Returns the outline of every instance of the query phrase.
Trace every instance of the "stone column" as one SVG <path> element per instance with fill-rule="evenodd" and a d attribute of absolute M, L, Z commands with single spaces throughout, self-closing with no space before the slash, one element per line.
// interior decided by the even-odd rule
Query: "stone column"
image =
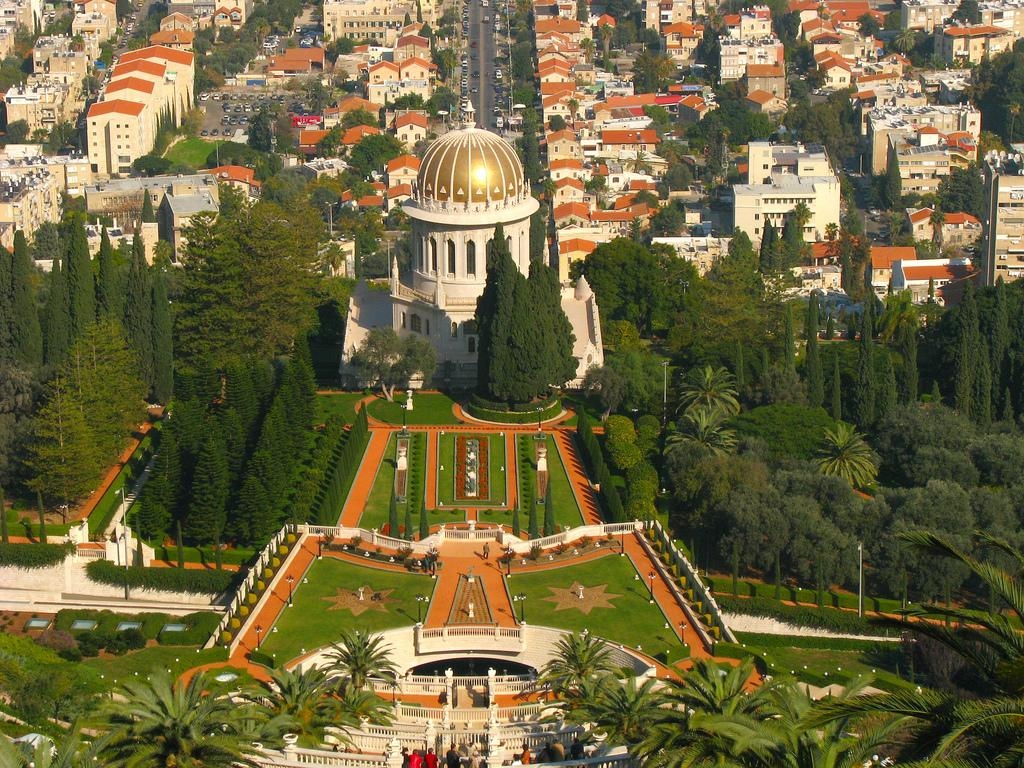
<path fill-rule="evenodd" d="M 401 751 L 402 747 L 401 743 L 397 737 L 393 737 L 389 742 L 387 746 L 386 756 L 386 760 L 388 768 L 401 768 L 403 761 Z"/>

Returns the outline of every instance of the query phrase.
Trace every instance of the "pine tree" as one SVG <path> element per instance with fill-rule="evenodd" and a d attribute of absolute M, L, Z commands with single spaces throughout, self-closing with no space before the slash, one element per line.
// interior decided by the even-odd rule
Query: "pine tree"
<path fill-rule="evenodd" d="M 96 320 L 96 302 L 94 278 L 84 226 L 81 220 L 76 217 L 69 220 L 64 229 L 67 242 L 66 257 L 65 261 L 70 302 L 71 338 L 76 339 Z"/>
<path fill-rule="evenodd" d="M 36 273 L 30 250 L 23 232 L 19 230 L 15 233 L 12 269 L 11 311 L 12 325 L 12 341 L 15 359 L 32 369 L 43 364 L 43 342 L 36 302 L 34 280 Z"/>
<path fill-rule="evenodd" d="M 225 375 L 225 403 L 239 414 L 246 438 L 247 452 L 253 446 L 258 435 L 261 413 L 261 405 L 257 397 L 253 382 L 253 369 L 242 363 L 228 369 Z"/>
<path fill-rule="evenodd" d="M 812 294 L 808 306 L 805 331 L 806 341 L 805 368 L 805 375 L 809 404 L 813 407 L 818 407 L 822 404 L 824 396 L 824 384 L 818 340 L 818 300 L 817 295 Z"/>
<path fill-rule="evenodd" d="M 228 478 L 227 459 L 223 442 L 215 431 L 211 431 L 206 438 L 196 464 L 191 486 L 190 502 L 183 527 L 185 538 L 202 545 L 219 544 L 227 521 Z"/>
<path fill-rule="evenodd" d="M 834 365 L 833 369 L 831 395 L 831 416 L 836 421 L 842 420 L 842 385 L 838 351 L 833 354 Z"/>
<path fill-rule="evenodd" d="M 141 213 L 141 223 L 156 223 L 157 220 L 151 199 L 147 191 L 143 196 L 143 203 Z"/>
<path fill-rule="evenodd" d="M 116 313 L 117 299 L 116 281 L 114 261 L 114 253 L 106 227 L 102 227 L 100 247 L 97 257 L 96 297 L 98 316 L 119 318 L 121 316 Z"/>
<path fill-rule="evenodd" d="M 67 277 L 59 259 L 54 259 L 50 276 L 50 288 L 45 310 L 46 330 L 44 353 L 44 363 L 50 366 L 56 366 L 63 362 L 71 345 L 71 323 Z"/>
<path fill-rule="evenodd" d="M 231 525 L 240 541 L 254 545 L 266 541 L 280 526 L 274 498 L 268 491 L 261 479 L 256 473 L 251 473 L 246 476 L 238 493 L 238 504 Z"/>
<path fill-rule="evenodd" d="M 0 248 L 0 360 L 9 360 L 15 358 L 15 353 L 13 337 L 13 279 L 14 257 L 4 248 Z"/>
<path fill-rule="evenodd" d="M 149 279 L 149 268 L 146 263 L 141 239 L 137 233 L 133 239 L 131 261 L 129 265 L 127 291 L 123 326 L 131 348 L 136 356 L 140 378 L 146 383 L 148 389 L 152 389 L 154 380 L 153 363 L 154 357 L 153 344 L 152 291 Z"/>
<path fill-rule="evenodd" d="M 84 495 L 93 488 L 98 475 L 100 463 L 95 444 L 83 414 L 83 408 L 68 380 L 59 373 L 48 385 L 44 404 L 37 412 L 34 422 L 34 438 L 29 444 L 29 455 L 25 463 L 32 476 L 27 485 L 47 498 L 67 504 Z"/>

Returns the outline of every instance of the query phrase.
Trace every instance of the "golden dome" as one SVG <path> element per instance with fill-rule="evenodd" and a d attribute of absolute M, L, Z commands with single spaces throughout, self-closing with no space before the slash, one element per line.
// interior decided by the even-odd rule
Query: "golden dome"
<path fill-rule="evenodd" d="M 461 204 L 490 203 L 518 200 L 528 193 L 525 183 L 522 165 L 512 145 L 493 133 L 475 128 L 467 128 L 450 131 L 431 145 L 424 155 L 417 177 L 418 194 L 422 201 Z"/>

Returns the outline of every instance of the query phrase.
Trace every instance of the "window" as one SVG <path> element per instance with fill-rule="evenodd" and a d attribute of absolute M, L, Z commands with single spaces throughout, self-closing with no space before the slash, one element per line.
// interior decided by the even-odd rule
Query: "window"
<path fill-rule="evenodd" d="M 410 320 L 410 327 L 413 332 L 420 333 L 422 329 L 421 323 L 421 319 L 418 314 L 412 314 Z"/>
<path fill-rule="evenodd" d="M 476 353 L 476 341 L 475 337 L 468 337 L 468 352 L 472 354 Z"/>
<path fill-rule="evenodd" d="M 449 239 L 447 242 L 447 274 L 454 276 L 456 272 L 456 248 L 453 240 Z"/>
<path fill-rule="evenodd" d="M 430 272 L 436 273 L 438 268 L 437 245 L 435 238 L 431 237 L 429 241 L 430 259 Z"/>
<path fill-rule="evenodd" d="M 407 319 L 406 312 L 402 311 L 404 312 L 401 312 L 401 326 L 404 330 L 407 326 Z"/>
<path fill-rule="evenodd" d="M 430 335 L 430 323 L 428 318 L 425 322 L 425 335 Z"/>
<path fill-rule="evenodd" d="M 451 336 L 455 339 L 458 335 L 458 326 L 457 322 L 451 322 Z"/>
<path fill-rule="evenodd" d="M 468 276 L 475 277 L 477 272 L 476 267 L 476 252 L 475 241 L 472 240 L 467 243 L 466 272 Z"/>

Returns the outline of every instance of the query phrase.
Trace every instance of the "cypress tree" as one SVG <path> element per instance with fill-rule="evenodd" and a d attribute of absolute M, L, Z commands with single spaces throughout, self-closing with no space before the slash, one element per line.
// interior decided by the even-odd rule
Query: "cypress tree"
<path fill-rule="evenodd" d="M 551 493 L 551 483 L 549 482 L 547 486 L 544 502 L 544 535 L 549 536 L 557 533 L 556 528 L 555 517 Z"/>
<path fill-rule="evenodd" d="M 34 282 L 36 272 L 29 247 L 23 232 L 19 230 L 15 234 L 12 267 L 11 315 L 12 323 L 12 340 L 15 358 L 26 366 L 37 367 L 43 363 L 43 342 L 36 302 Z"/>
<path fill-rule="evenodd" d="M 527 332 L 534 342 L 530 347 L 534 352 L 536 359 L 532 365 L 526 362 L 530 356 L 520 356 L 520 364 L 523 368 L 523 374 L 532 378 L 533 386 L 532 396 L 546 396 L 549 392 L 549 383 L 560 384 L 574 378 L 577 362 L 573 355 L 574 337 L 571 324 L 561 307 L 560 288 L 555 271 L 540 261 L 532 261 L 526 285 L 530 303 L 525 306 L 520 303 L 518 309 L 521 316 L 529 321 Z"/>
<path fill-rule="evenodd" d="M 896 408 L 898 399 L 895 372 L 889 351 L 882 347 L 881 356 L 878 394 L 876 400 L 876 419 L 882 419 Z"/>
<path fill-rule="evenodd" d="M 514 535 L 518 537 L 521 532 L 521 524 L 519 511 L 519 507 L 517 504 L 512 511 L 512 531 Z"/>
<path fill-rule="evenodd" d="M 421 541 L 429 536 L 429 521 L 427 511 L 424 505 L 420 502 L 419 507 L 419 538 Z"/>
<path fill-rule="evenodd" d="M 167 276 L 163 270 L 157 268 L 153 280 L 151 320 L 152 324 L 153 374 L 153 395 L 154 401 L 165 404 L 170 401 L 173 391 L 173 326 L 167 284 Z"/>
<path fill-rule="evenodd" d="M 411 506 L 407 505 L 405 514 L 403 538 L 409 541 L 413 541 L 413 519 Z"/>
<path fill-rule="evenodd" d="M 746 388 L 746 367 L 744 359 L 744 349 L 742 341 L 737 341 L 737 347 L 735 367 L 736 391 L 742 395 Z"/>
<path fill-rule="evenodd" d="M 528 536 L 531 540 L 539 538 L 538 509 L 538 502 L 536 498 L 532 498 L 529 512 L 528 529 Z"/>
<path fill-rule="evenodd" d="M 992 415 L 992 379 L 990 367 L 990 355 L 988 347 L 984 340 L 980 340 L 980 345 L 975 351 L 975 356 L 977 363 L 974 378 L 974 391 L 972 395 L 973 407 L 972 417 L 980 424 L 986 426 L 991 423 Z"/>
<path fill-rule="evenodd" d="M 176 522 L 176 539 L 177 561 L 177 566 L 179 569 L 184 568 L 183 539 L 182 523 L 180 517 Z"/>
<path fill-rule="evenodd" d="M 775 254 L 778 247 L 778 234 L 776 229 L 769 219 L 765 224 L 762 235 L 759 253 L 759 266 L 762 274 L 767 274 L 771 272 L 777 260 Z"/>
<path fill-rule="evenodd" d="M 976 417 L 976 408 L 981 406 L 974 400 L 979 388 L 976 385 L 976 375 L 980 369 L 979 350 L 981 339 L 977 303 L 972 287 L 967 285 L 959 310 L 957 329 L 957 341 L 954 351 L 954 407 L 961 413 L 968 417 Z"/>
<path fill-rule="evenodd" d="M 394 537 L 398 537 L 399 527 L 399 521 L 397 501 L 394 493 L 390 493 L 390 499 L 388 521 L 388 535 Z"/>
<path fill-rule="evenodd" d="M 5 495 L 3 487 L 0 485 L 0 543 L 5 545 L 9 544 L 9 537 L 7 515 L 5 503 Z"/>
<path fill-rule="evenodd" d="M 547 243 L 547 229 L 549 209 L 547 203 L 541 203 L 539 209 L 531 216 L 529 234 L 530 256 L 531 262 L 539 262 L 547 265 L 549 261 L 546 257 Z"/>
<path fill-rule="evenodd" d="M 1011 392 L 1008 386 L 1005 390 L 1003 397 L 1003 407 L 1001 417 L 1002 420 L 1008 422 L 1012 422 L 1015 417 Z"/>
<path fill-rule="evenodd" d="M 47 544 L 48 542 L 45 519 L 45 509 L 41 491 L 37 490 L 36 495 L 38 518 L 38 543 Z"/>
<path fill-rule="evenodd" d="M 120 314 L 115 314 L 117 292 L 113 250 L 106 227 L 102 227 L 100 247 L 97 258 L 96 297 L 98 317 L 108 317 L 119 318 Z"/>
<path fill-rule="evenodd" d="M 96 303 L 94 279 L 85 230 L 82 222 L 77 218 L 72 218 L 65 227 L 65 233 L 68 240 L 65 262 L 70 302 L 71 338 L 76 340 L 96 318 Z"/>
<path fill-rule="evenodd" d="M 969 417 L 973 411 L 972 395 L 974 391 L 974 371 L 972 367 L 972 360 L 974 356 L 970 347 L 971 341 L 968 335 L 962 333 L 956 347 L 954 389 L 954 406 L 957 411 L 964 415 Z"/>
<path fill-rule="evenodd" d="M 50 289 L 45 310 L 46 330 L 44 353 L 44 363 L 51 366 L 59 365 L 65 359 L 71 344 L 71 322 L 67 279 L 60 260 L 54 258 L 50 279 Z"/>
<path fill-rule="evenodd" d="M 904 380 L 903 393 L 906 403 L 915 403 L 919 395 L 918 347 L 917 332 L 913 327 L 906 325 L 902 333 L 901 345 L 904 362 Z"/>
<path fill-rule="evenodd" d="M 996 299 L 994 311 L 990 314 L 991 322 L 991 328 L 986 335 L 989 344 L 990 354 L 990 370 L 992 382 L 992 406 L 1005 408 L 1002 398 L 1009 379 L 1009 373 L 1006 361 L 1011 338 L 1009 311 L 1005 284 L 1001 277 L 996 286 Z"/>
<path fill-rule="evenodd" d="M 148 388 L 152 388 L 154 381 L 153 363 L 154 357 L 153 346 L 152 291 L 149 280 L 149 269 L 146 263 L 141 240 L 137 233 L 133 239 L 131 259 L 129 266 L 124 318 L 125 334 L 139 364 L 139 375 Z"/>
<path fill-rule="evenodd" d="M 865 301 L 864 310 L 862 314 L 861 337 L 859 348 L 854 417 L 858 426 L 865 428 L 874 423 L 876 415 L 876 396 L 875 369 L 873 342 L 873 301 L 870 297 Z"/>
<path fill-rule="evenodd" d="M 830 341 L 834 338 L 835 334 L 835 323 L 833 315 L 830 312 L 826 321 L 825 336 L 825 340 Z"/>
<path fill-rule="evenodd" d="M 783 365 L 789 370 L 795 370 L 795 337 L 791 307 L 787 303 L 784 307 Z"/>
<path fill-rule="evenodd" d="M 939 383 L 937 379 L 933 381 L 931 393 L 932 402 L 937 403 L 942 403 L 942 396 Z"/>
<path fill-rule="evenodd" d="M 141 213 L 141 219 L 142 223 L 156 223 L 156 217 L 151 198 L 150 199 L 148 192 L 143 194 L 143 203 Z"/>
<path fill-rule="evenodd" d="M 488 255 L 487 277 L 484 289 L 477 302 L 476 317 L 479 334 L 478 357 L 478 386 L 481 394 L 494 400 L 510 402 L 512 394 L 522 384 L 515 381 L 518 370 L 515 359 L 521 350 L 513 347 L 513 338 L 520 343 L 528 343 L 521 332 L 524 320 L 516 317 L 517 298 L 523 295 L 520 285 L 524 281 L 511 257 L 505 238 L 503 227 L 500 223 L 495 228 L 493 240 Z"/>
<path fill-rule="evenodd" d="M 0 248 L 0 360 L 12 359 L 16 356 L 13 338 L 13 276 L 14 260 L 12 255 L 4 248 Z"/>
<path fill-rule="evenodd" d="M 199 454 L 192 480 L 189 509 L 183 526 L 186 538 L 200 544 L 219 544 L 227 519 L 226 505 L 228 497 L 229 483 L 226 452 L 224 444 L 217 431 L 210 431 Z"/>
<path fill-rule="evenodd" d="M 818 297 L 812 293 L 808 306 L 805 332 L 806 338 L 805 373 L 809 403 L 813 407 L 821 406 L 824 396 L 824 383 L 818 341 Z"/>
<path fill-rule="evenodd" d="M 831 395 L 831 416 L 836 421 L 842 420 L 842 391 L 841 376 L 838 351 L 833 356 L 834 365 L 833 369 Z"/>

